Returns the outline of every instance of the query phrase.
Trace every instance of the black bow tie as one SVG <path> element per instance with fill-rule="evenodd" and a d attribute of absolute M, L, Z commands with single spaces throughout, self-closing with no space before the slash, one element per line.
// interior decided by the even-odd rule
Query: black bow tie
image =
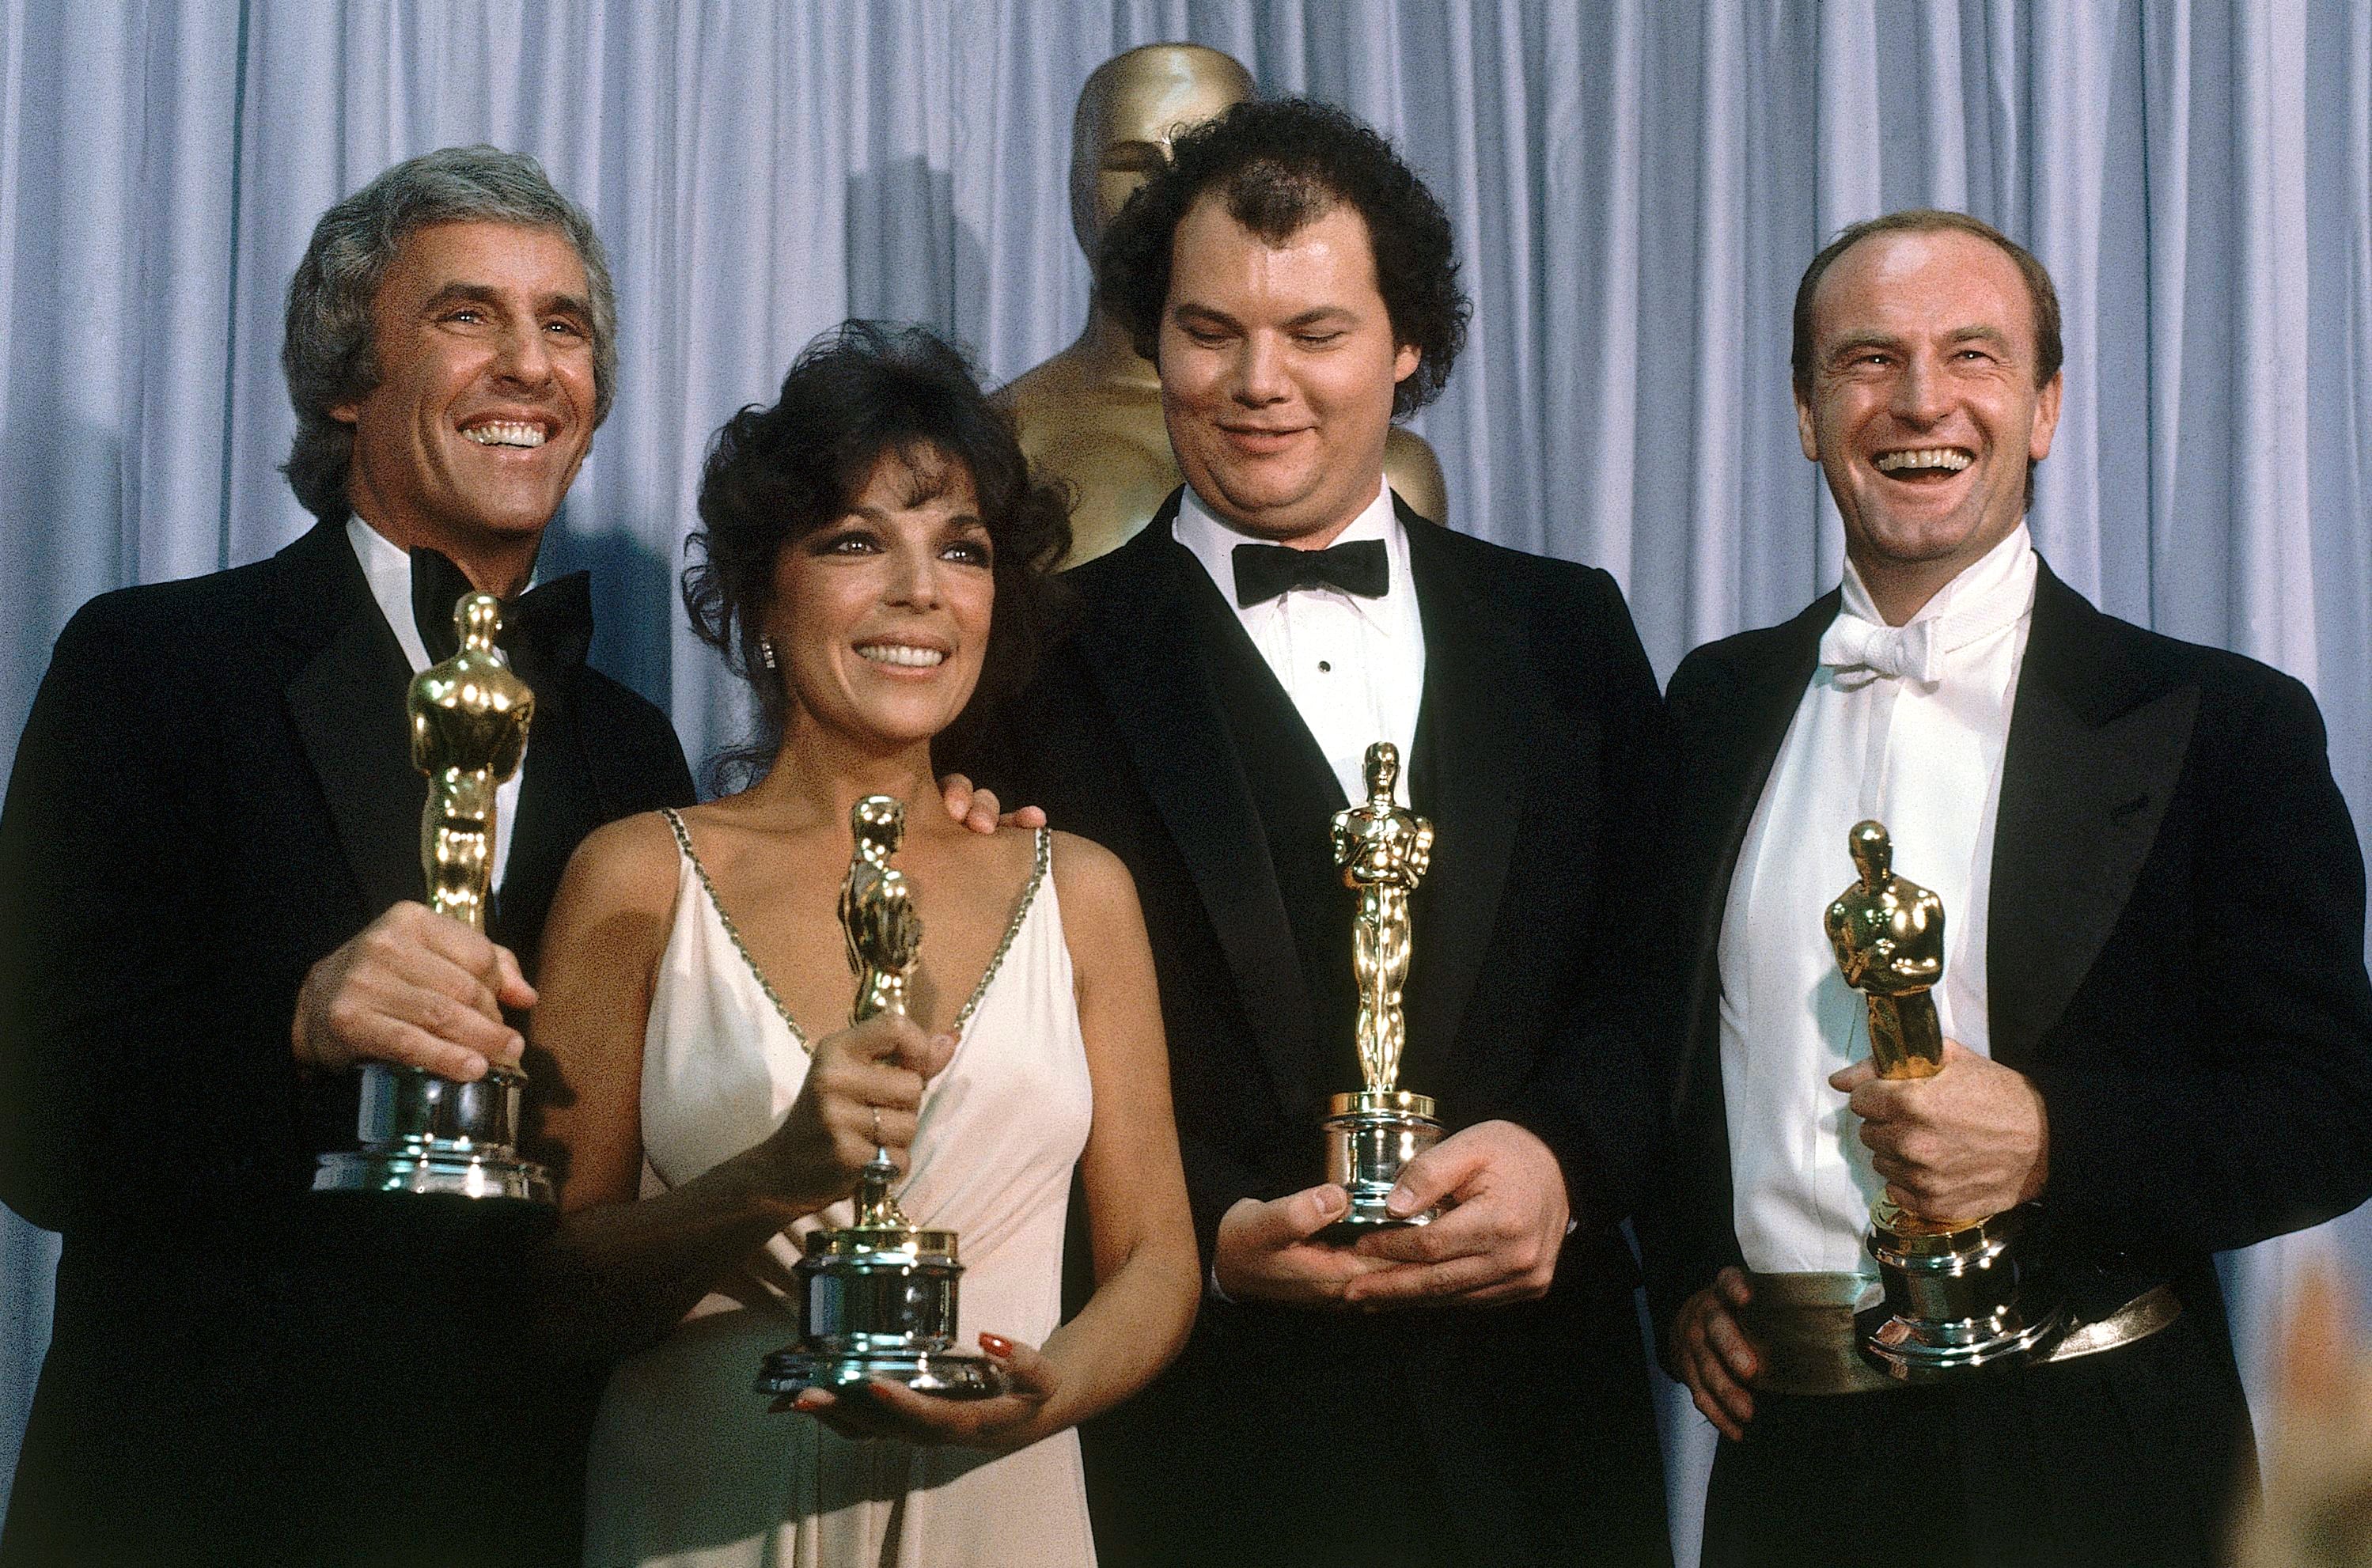
<path fill-rule="evenodd" d="M 1389 564 L 1385 542 L 1372 539 L 1313 551 L 1250 541 L 1235 545 L 1232 553 L 1238 604 L 1242 609 L 1274 598 L 1291 590 L 1331 587 L 1351 595 L 1370 598 L 1382 597 L 1389 588 Z"/>
<path fill-rule="evenodd" d="M 541 694 L 550 677 L 583 664 L 593 631 L 588 575 L 580 571 L 542 585 L 502 605 L 502 625 L 495 640 L 522 679 Z M 432 664 L 452 657 L 459 645 L 454 617 L 456 603 L 473 587 L 462 571 L 443 553 L 427 548 L 411 551 L 413 615 Z"/>

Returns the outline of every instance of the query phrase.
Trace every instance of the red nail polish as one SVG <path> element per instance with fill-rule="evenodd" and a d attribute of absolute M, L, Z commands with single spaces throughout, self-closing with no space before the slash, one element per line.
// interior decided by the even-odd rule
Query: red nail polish
<path fill-rule="evenodd" d="M 1014 1343 L 1007 1337 L 983 1331 L 979 1337 L 982 1345 L 989 1355 L 1001 1359 L 1009 1359 L 1013 1353 Z"/>

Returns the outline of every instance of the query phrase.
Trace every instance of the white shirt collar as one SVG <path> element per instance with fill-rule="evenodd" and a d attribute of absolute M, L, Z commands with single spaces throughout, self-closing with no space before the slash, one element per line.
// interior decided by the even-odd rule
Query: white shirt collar
<path fill-rule="evenodd" d="M 387 539 L 357 514 L 350 517 L 346 525 L 347 537 L 366 578 L 373 596 L 415 674 L 426 669 L 431 662 L 413 610 L 412 569 L 409 552 Z"/>
<path fill-rule="evenodd" d="M 1246 542 L 1269 542 L 1233 528 L 1215 517 L 1189 485 L 1183 492 L 1172 533 L 1203 564 L 1231 608 L 1237 605 L 1233 557 L 1234 547 Z M 1387 598 L 1404 592 L 1410 580 L 1404 534 L 1392 504 L 1389 485 L 1379 481 L 1378 495 L 1336 536 L 1333 545 L 1376 540 L 1386 544 L 1390 575 Z M 1362 615 L 1389 634 L 1397 622 L 1380 612 L 1383 600 L 1370 600 L 1329 588 L 1299 591 L 1333 594 L 1358 609 Z"/>
<path fill-rule="evenodd" d="M 2039 564 L 2027 524 L 2022 520 L 2009 535 L 1948 581 L 1905 623 L 1937 622 L 1932 633 L 1940 652 L 1948 654 L 2014 625 L 2032 606 Z M 1840 616 L 1850 615 L 1880 626 L 1886 624 L 1854 563 L 1848 557 L 1843 580 Z"/>
<path fill-rule="evenodd" d="M 345 527 L 348 539 L 366 578 L 373 597 L 415 674 L 426 669 L 431 662 L 416 623 L 412 602 L 412 568 L 408 552 L 380 534 L 357 515 L 350 517 Z"/>

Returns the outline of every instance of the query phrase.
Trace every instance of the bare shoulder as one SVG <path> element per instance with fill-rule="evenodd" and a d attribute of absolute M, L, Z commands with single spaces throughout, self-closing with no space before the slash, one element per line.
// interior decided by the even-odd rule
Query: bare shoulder
<path fill-rule="evenodd" d="M 1095 910 L 1110 915 L 1124 909 L 1134 913 L 1137 901 L 1133 878 L 1122 859 L 1094 841 L 1055 830 L 1052 839 L 1051 870 L 1061 900 L 1066 907 L 1081 913 Z"/>
<path fill-rule="evenodd" d="M 1133 878 L 1119 856 L 1090 840 L 1058 831 L 1052 834 L 1052 872 L 1062 910 L 1064 940 L 1083 985 L 1150 964 L 1146 935 Z"/>
<path fill-rule="evenodd" d="M 662 814 L 652 812 L 619 819 L 588 835 L 571 859 L 552 903 L 535 979 L 541 993 L 532 1016 L 531 1038 L 579 1074 L 590 1063 L 637 1060 L 649 991 L 674 918 L 679 861 L 672 830 Z"/>
<path fill-rule="evenodd" d="M 570 860 L 564 882 L 564 900 L 574 906 L 608 912 L 669 912 L 673 908 L 680 853 L 673 830 L 662 814 L 655 811 L 628 816 L 599 828 L 584 841 Z"/>

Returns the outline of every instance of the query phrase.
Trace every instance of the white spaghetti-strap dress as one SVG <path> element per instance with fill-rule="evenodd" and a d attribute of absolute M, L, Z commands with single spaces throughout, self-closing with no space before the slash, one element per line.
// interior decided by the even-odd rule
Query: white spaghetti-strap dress
<path fill-rule="evenodd" d="M 959 1568 L 963 1565 L 1093 1565 L 1077 1439 L 1070 1430 L 1002 1458 L 955 1447 L 844 1440 L 808 1416 L 774 1412 L 751 1386 L 763 1356 L 798 1336 L 799 1301 L 792 1271 L 805 1230 L 852 1219 L 845 1200 L 774 1238 L 699 1304 L 666 1341 L 622 1364 L 604 1393 L 587 1469 L 587 1562 L 700 1568 Z M 956 1055 L 927 1089 L 901 1205 L 916 1225 L 960 1233 L 960 1347 L 973 1350 L 983 1329 L 1041 1344 L 1059 1323 L 1062 1254 L 1071 1174 L 1090 1127 L 1091 1092 L 1046 832 L 1039 832 L 1034 869 L 995 960 L 964 1009 Z M 783 1122 L 809 1063 L 800 1038 L 725 917 L 679 819 L 669 813 L 681 853 L 675 911 L 645 1035 L 641 1102 L 645 1194 L 680 1185 L 762 1140 Z"/>

